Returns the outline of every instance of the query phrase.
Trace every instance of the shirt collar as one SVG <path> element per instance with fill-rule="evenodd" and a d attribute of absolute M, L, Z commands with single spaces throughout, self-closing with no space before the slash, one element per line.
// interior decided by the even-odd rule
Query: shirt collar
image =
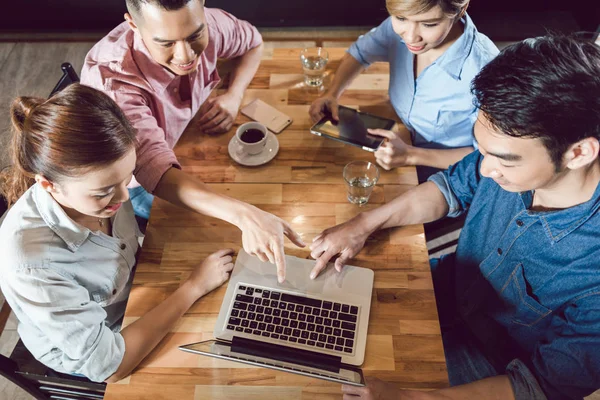
<path fill-rule="evenodd" d="M 42 218 L 50 229 L 64 241 L 71 251 L 75 252 L 87 239 L 91 231 L 88 229 L 74 222 L 65 212 L 55 199 L 38 184 L 35 184 L 33 190 L 33 199 Z"/>
<path fill-rule="evenodd" d="M 591 199 L 584 203 L 558 211 L 527 211 L 528 215 L 539 218 L 545 228 L 544 230 L 548 236 L 552 241 L 557 242 L 578 228 L 587 221 L 597 212 L 600 207 L 600 185 L 599 183 Z M 530 209 L 533 199 L 533 192 L 525 192 L 520 194 L 524 205 L 526 209 Z"/>
<path fill-rule="evenodd" d="M 463 34 L 453 43 L 435 63 L 455 80 L 459 80 L 461 75 L 462 70 L 467 58 L 471 52 L 476 33 L 476 28 L 469 15 L 465 13 L 465 15 L 461 20 L 464 26 Z"/>

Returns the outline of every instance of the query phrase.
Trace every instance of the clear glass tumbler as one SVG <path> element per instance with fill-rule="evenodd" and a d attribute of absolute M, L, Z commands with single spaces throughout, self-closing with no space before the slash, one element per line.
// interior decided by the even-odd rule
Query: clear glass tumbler
<path fill-rule="evenodd" d="M 380 176 L 380 172 L 376 165 L 367 161 L 354 161 L 347 164 L 343 171 L 343 176 L 348 188 L 348 201 L 354 204 L 363 205 L 367 203 L 375 185 L 376 185 Z"/>
<path fill-rule="evenodd" d="M 314 87 L 321 87 L 323 84 L 323 78 L 328 59 L 328 52 L 320 46 L 315 48 L 307 48 L 303 50 L 300 55 L 300 59 L 302 64 L 304 75 L 304 81 L 307 86 Z"/>

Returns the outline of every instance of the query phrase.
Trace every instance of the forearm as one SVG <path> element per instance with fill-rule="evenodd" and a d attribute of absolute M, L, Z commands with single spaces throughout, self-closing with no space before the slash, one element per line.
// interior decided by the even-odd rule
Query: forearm
<path fill-rule="evenodd" d="M 514 400 L 515 398 L 513 389 L 509 379 L 506 375 L 502 375 L 484 379 L 467 384 L 439 390 L 429 393 L 431 396 L 427 399 L 434 400 L 454 400 L 477 399 L 502 400 Z"/>
<path fill-rule="evenodd" d="M 233 224 L 239 227 L 239 220 L 251 206 L 238 200 L 216 193 L 212 190 L 203 182 L 176 168 L 170 168 L 162 177 L 157 186 L 153 194 L 160 198 L 180 207 L 205 215 L 223 220 Z"/>
<path fill-rule="evenodd" d="M 393 227 L 424 223 L 434 221 L 447 215 L 449 208 L 445 199 L 438 187 L 432 182 L 426 182 L 401 195 L 392 201 L 378 208 L 363 213 L 362 216 L 365 222 L 367 231 L 371 233 L 379 229 L 384 229 Z"/>
<path fill-rule="evenodd" d="M 450 149 L 427 149 L 415 147 L 412 147 L 411 153 L 408 158 L 408 164 L 416 166 L 427 166 L 441 169 L 445 169 L 459 161 L 467 155 L 474 151 L 474 147 L 466 147 Z"/>
<path fill-rule="evenodd" d="M 345 54 L 335 74 L 335 76 L 327 93 L 337 99 L 349 85 L 365 68 L 353 57 L 349 54 Z"/>
<path fill-rule="evenodd" d="M 116 372 L 112 376 L 107 379 L 108 383 L 116 382 L 128 376 L 131 372 L 154 348 L 164 337 L 175 323 L 191 306 L 197 299 L 195 292 L 187 287 L 188 283 L 185 283 L 164 301 L 142 317 L 125 328 L 121 333 L 125 342 L 125 353 L 122 361 Z"/>
<path fill-rule="evenodd" d="M 238 59 L 235 67 L 231 73 L 231 81 L 229 87 L 228 92 L 236 96 L 241 100 L 247 88 L 255 75 L 260 64 L 264 46 L 262 42 L 260 45 L 250 50 Z"/>

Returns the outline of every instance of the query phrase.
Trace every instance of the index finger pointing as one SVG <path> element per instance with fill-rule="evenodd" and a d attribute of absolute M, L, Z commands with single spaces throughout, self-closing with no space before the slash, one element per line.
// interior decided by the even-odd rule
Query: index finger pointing
<path fill-rule="evenodd" d="M 283 241 L 280 242 L 273 246 L 272 246 L 274 254 L 276 267 L 277 268 L 278 282 L 281 283 L 285 282 L 286 264 L 285 255 Z"/>
<path fill-rule="evenodd" d="M 316 261 L 315 265 L 312 270 L 310 274 L 310 279 L 315 279 L 326 266 L 329 261 L 336 253 L 336 251 L 334 250 L 329 249 L 320 255 Z"/>

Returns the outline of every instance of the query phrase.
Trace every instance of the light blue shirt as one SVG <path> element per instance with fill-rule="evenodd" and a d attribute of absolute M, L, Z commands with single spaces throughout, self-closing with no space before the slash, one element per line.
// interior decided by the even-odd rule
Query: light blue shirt
<path fill-rule="evenodd" d="M 500 52 L 490 39 L 478 32 L 469 16 L 465 15 L 461 21 L 464 25 L 464 32 L 440 57 L 423 71 L 415 81 L 414 76 L 414 56 L 407 48 L 400 36 L 393 29 L 391 16 L 380 25 L 358 39 L 347 52 L 365 67 L 377 61 L 387 61 L 390 65 L 390 78 L 389 95 L 391 103 L 397 114 L 412 134 L 412 139 L 415 146 L 431 148 L 452 148 L 474 146 L 473 128 L 477 115 L 477 109 L 473 103 L 473 97 L 470 92 L 471 81 L 483 67 Z"/>
<path fill-rule="evenodd" d="M 84 375 L 94 381 L 104 381 L 116 371 L 122 360 L 125 350 L 124 338 L 118 332 L 128 296 L 138 243 L 137 239 L 140 235 L 130 202 L 125 202 L 112 219 L 112 237 L 99 231 L 93 232 L 70 219 L 51 195 L 35 184 L 10 209 L 0 227 L 0 252 L 2 259 L 0 266 L 0 288 L 19 321 L 18 332 L 24 344 L 36 359 L 58 372 Z"/>

